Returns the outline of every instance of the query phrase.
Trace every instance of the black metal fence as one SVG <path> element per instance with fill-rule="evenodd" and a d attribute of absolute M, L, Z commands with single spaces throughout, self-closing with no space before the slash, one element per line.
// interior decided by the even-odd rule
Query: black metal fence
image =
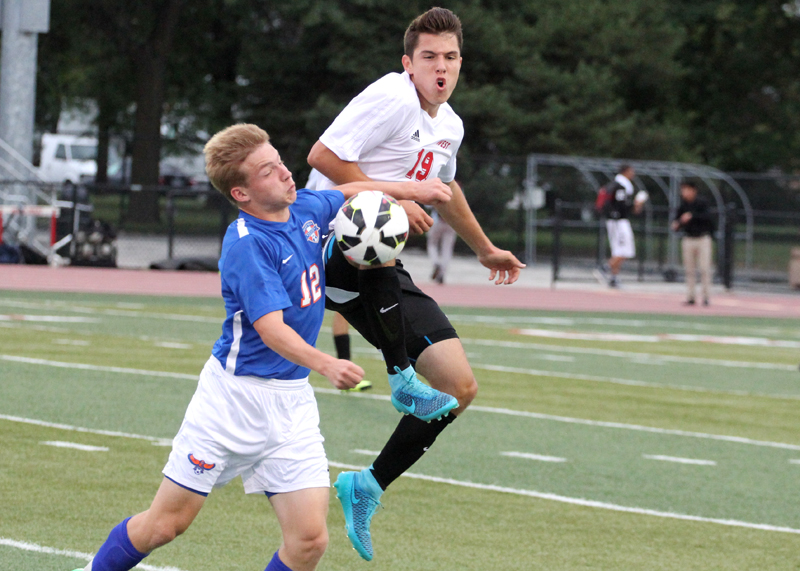
<path fill-rule="evenodd" d="M 75 264 L 108 265 L 131 268 L 158 267 L 215 268 L 223 234 L 238 212 L 221 194 L 207 185 L 184 187 L 158 186 L 151 187 L 92 185 L 64 187 L 25 182 L 63 205 L 52 241 L 48 219 L 37 219 L 35 230 L 46 244 L 55 240 L 59 254 Z M 526 225 L 532 214 L 536 225 L 534 251 L 538 263 L 553 263 L 558 279 L 583 279 L 608 256 L 604 226 L 594 212 L 594 192 L 570 177 L 552 178 L 543 204 L 532 212 L 523 201 L 526 175 L 524 158 L 492 157 L 460 163 L 460 182 L 479 222 L 494 243 L 523 257 L 526 252 Z M 785 282 L 792 248 L 800 245 L 800 176 L 775 179 L 737 176 L 752 195 L 754 227 L 752 247 L 753 259 L 749 273 L 744 271 L 744 214 L 740 209 L 726 214 L 728 222 L 717 229 L 716 243 L 718 280 L 729 279 L 768 282 Z M 669 230 L 669 207 L 657 199 L 649 203 L 644 215 L 633 220 L 638 256 L 635 264 L 627 264 L 628 271 L 634 270 L 637 280 L 681 280 L 682 272 L 677 244 L 680 237 Z M 0 204 L 11 195 L 11 182 L 0 184 Z M 422 237 L 411 238 L 410 247 L 425 245 Z M 456 250 L 466 253 L 470 250 L 461 242 Z"/>

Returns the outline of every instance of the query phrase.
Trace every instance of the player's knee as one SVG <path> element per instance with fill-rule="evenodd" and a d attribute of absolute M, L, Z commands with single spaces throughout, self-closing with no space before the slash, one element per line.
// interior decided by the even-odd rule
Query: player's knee
<path fill-rule="evenodd" d="M 155 524 L 150 533 L 150 550 L 163 546 L 171 542 L 177 537 L 186 531 L 188 527 L 173 521 L 163 521 Z"/>
<path fill-rule="evenodd" d="M 299 561 L 306 565 L 314 563 L 320 560 L 326 550 L 328 543 L 328 534 L 326 528 L 317 531 L 304 534 L 291 540 L 287 538 L 285 543 L 287 548 L 290 552 L 291 556 L 294 561 Z"/>
<path fill-rule="evenodd" d="M 459 410 L 462 411 L 474 400 L 478 392 L 478 385 L 476 379 L 471 375 L 466 381 L 459 384 L 457 390 L 457 394 L 453 395 L 459 402 Z"/>

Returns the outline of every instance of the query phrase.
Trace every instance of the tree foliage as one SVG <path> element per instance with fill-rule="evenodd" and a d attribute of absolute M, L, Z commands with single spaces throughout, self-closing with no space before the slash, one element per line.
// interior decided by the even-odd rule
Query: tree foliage
<path fill-rule="evenodd" d="M 443 4 L 460 15 L 464 26 L 464 60 L 460 82 L 450 102 L 465 121 L 466 133 L 462 156 L 515 155 L 538 152 L 704 162 L 727 169 L 797 168 L 800 145 L 800 11 L 797 2 L 738 0 L 454 0 Z M 198 147 L 209 134 L 235 121 L 253 121 L 265 127 L 302 183 L 308 149 L 351 97 L 384 73 L 401 70 L 402 36 L 411 18 L 430 7 L 421 1 L 368 0 L 52 0 L 52 31 L 41 39 L 37 122 L 41 129 L 52 129 L 62 103 L 82 96 L 97 100 L 107 129 L 126 133 L 143 147 L 134 157 L 134 171 L 144 183 L 153 180 L 164 132 L 166 151 Z M 143 105 L 150 111 L 148 122 L 136 117 Z M 169 19 L 175 22 L 170 42 Z"/>

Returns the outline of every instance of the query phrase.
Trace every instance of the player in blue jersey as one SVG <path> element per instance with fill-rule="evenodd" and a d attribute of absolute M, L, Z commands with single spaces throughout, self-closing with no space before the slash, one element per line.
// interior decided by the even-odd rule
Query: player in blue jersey
<path fill-rule="evenodd" d="M 325 354 L 314 347 L 323 320 L 325 289 L 321 236 L 347 196 L 363 190 L 381 190 L 398 198 L 433 203 L 450 200 L 450 189 L 438 180 L 427 185 L 358 183 L 343 185 L 332 191 L 296 190 L 292 177 L 266 133 L 254 125 L 235 125 L 216 134 L 205 147 L 206 169 L 213 186 L 240 208 L 240 215 L 226 232 L 219 264 L 226 315 L 221 334 L 203 371 L 163 472 L 164 478 L 149 509 L 122 521 L 111 532 L 85 571 L 128 571 L 155 549 L 173 540 L 190 526 L 211 490 L 241 475 L 246 493 L 267 495 L 281 526 L 283 541 L 265 571 L 313 571 L 325 551 L 328 539 L 326 523 L 330 482 L 314 393 L 307 380 L 311 369 L 328 378 L 337 389 L 353 388 L 363 378 L 363 370 L 354 363 Z"/>

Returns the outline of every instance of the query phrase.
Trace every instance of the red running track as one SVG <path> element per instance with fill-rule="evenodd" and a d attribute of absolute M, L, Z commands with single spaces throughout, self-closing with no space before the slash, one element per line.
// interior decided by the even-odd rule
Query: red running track
<path fill-rule="evenodd" d="M 475 285 L 436 285 L 421 283 L 419 287 L 444 306 L 624 313 L 643 313 L 786 318 L 800 318 L 800 294 L 770 294 L 728 293 L 715 296 L 710 306 L 682 306 L 683 295 L 676 293 L 658 293 L 622 290 L 565 290 L 511 286 Z M 72 292 L 114 294 L 195 296 L 202 297 L 219 297 L 219 275 L 207 272 L 131 270 L 67 267 L 55 268 L 45 266 L 1 265 L 0 270 L 0 290 Z"/>

